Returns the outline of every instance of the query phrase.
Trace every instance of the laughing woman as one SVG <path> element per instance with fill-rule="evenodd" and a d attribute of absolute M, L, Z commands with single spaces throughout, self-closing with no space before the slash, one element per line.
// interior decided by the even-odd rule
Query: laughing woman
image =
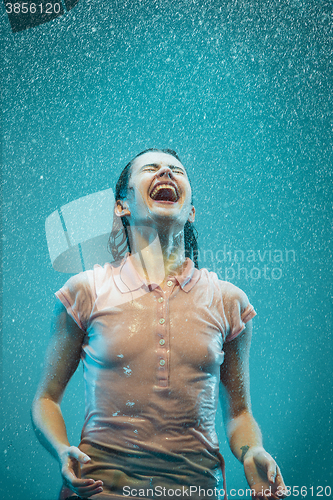
<path fill-rule="evenodd" d="M 219 449 L 215 426 L 215 416 L 219 393 L 224 408 L 226 431 L 232 452 L 243 465 L 247 480 L 255 496 L 270 492 L 274 499 L 283 494 L 284 483 L 277 464 L 263 448 L 260 431 L 251 413 L 248 366 L 252 319 L 255 312 L 244 292 L 227 282 L 220 281 L 215 274 L 198 268 L 196 239 L 193 224 L 195 216 L 190 183 L 185 169 L 175 152 L 168 150 L 146 150 L 135 157 L 123 170 L 116 187 L 115 219 L 122 228 L 127 251 L 122 257 L 115 230 L 109 244 L 116 261 L 73 276 L 56 294 L 58 299 L 53 324 L 53 333 L 46 357 L 44 372 L 32 407 L 32 417 L 38 437 L 59 462 L 64 483 L 60 498 L 94 497 L 99 500 L 146 498 L 219 498 L 224 496 L 225 482 L 224 461 Z M 84 368 L 86 407 L 85 420 L 79 448 L 69 443 L 60 407 L 60 403 L 67 384 L 82 359 Z"/>

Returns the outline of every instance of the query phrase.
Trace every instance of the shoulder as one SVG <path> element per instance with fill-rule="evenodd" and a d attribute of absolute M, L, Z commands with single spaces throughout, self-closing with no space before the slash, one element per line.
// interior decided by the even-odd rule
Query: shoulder
<path fill-rule="evenodd" d="M 93 269 L 88 271 L 84 271 L 72 276 L 66 281 L 61 290 L 66 290 L 70 292 L 77 292 L 86 289 L 86 290 L 91 289 L 94 281 L 94 273 Z"/>
<path fill-rule="evenodd" d="M 64 285 L 68 287 L 81 288 L 87 288 L 94 289 L 96 282 L 100 282 L 105 280 L 109 278 L 112 273 L 113 266 L 109 263 L 105 263 L 103 267 L 97 263 L 94 268 L 77 274 L 72 276 L 68 280 Z"/>
<path fill-rule="evenodd" d="M 237 336 L 244 330 L 245 326 L 256 314 L 254 308 L 250 302 L 246 293 L 240 288 L 229 282 L 220 280 L 215 272 L 210 272 L 205 268 L 200 269 L 201 277 L 207 280 L 213 286 L 215 290 L 220 296 L 223 307 L 223 312 L 226 322 L 226 341 L 228 342 Z"/>
<path fill-rule="evenodd" d="M 68 313 L 82 330 L 86 330 L 89 320 L 91 316 L 98 293 L 101 288 L 112 271 L 109 264 L 105 264 L 105 266 L 96 265 L 93 270 L 90 270 L 82 272 L 69 278 L 62 288 L 55 293 L 56 296 L 66 309 Z"/>
<path fill-rule="evenodd" d="M 94 300 L 98 291 L 105 281 L 109 280 L 112 273 L 112 266 L 108 262 L 103 266 L 95 265 L 93 269 L 82 272 L 79 273 L 70 277 L 60 289 L 54 294 L 67 306 L 63 299 L 65 297 L 66 302 L 73 303 L 80 298 L 81 300 L 85 299 Z"/>
<path fill-rule="evenodd" d="M 246 294 L 243 290 L 231 283 L 226 281 L 219 280 L 219 285 L 223 299 L 227 302 L 238 302 L 242 311 L 244 309 L 249 305 L 249 300 Z"/>
<path fill-rule="evenodd" d="M 236 301 L 240 303 L 244 308 L 248 305 L 249 300 L 245 292 L 241 289 L 233 284 L 229 282 L 220 280 L 215 272 L 209 271 L 205 268 L 200 268 L 201 277 L 215 285 L 217 287 L 218 287 L 223 299 L 227 301 Z"/>
<path fill-rule="evenodd" d="M 227 321 L 229 325 L 229 331 L 226 340 L 228 342 L 235 338 L 244 330 L 245 326 L 256 314 L 253 306 L 250 302 L 245 292 L 236 286 L 228 282 L 219 281 L 221 289 L 223 303 Z"/>

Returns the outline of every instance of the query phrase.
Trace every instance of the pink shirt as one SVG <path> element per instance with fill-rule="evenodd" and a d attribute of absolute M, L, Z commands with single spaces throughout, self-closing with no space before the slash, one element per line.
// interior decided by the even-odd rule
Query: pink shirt
<path fill-rule="evenodd" d="M 244 324 L 256 314 L 245 293 L 230 283 L 218 280 L 216 273 L 196 269 L 189 258 L 181 275 L 170 275 L 164 288 L 155 283 L 148 284 L 139 276 L 128 253 L 120 263 L 106 264 L 72 277 L 56 294 L 78 325 L 85 333 L 82 348 L 86 397 L 86 411 L 80 449 L 93 458 L 92 462 L 82 468 L 82 476 L 104 480 L 104 493 L 93 497 L 97 499 L 125 498 L 121 489 L 135 477 L 138 482 L 140 474 L 152 476 L 174 459 L 182 471 L 178 478 L 175 470 L 171 475 L 177 484 L 191 484 L 193 473 L 216 479 L 215 471 L 219 464 L 218 441 L 215 429 L 215 414 L 218 401 L 220 370 L 224 355 L 223 344 L 232 340 L 244 329 Z M 165 482 L 166 471 L 161 476 Z"/>

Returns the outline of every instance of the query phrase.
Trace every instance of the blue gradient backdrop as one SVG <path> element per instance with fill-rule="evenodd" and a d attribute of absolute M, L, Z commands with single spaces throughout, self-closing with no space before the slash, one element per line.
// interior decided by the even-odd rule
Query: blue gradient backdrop
<path fill-rule="evenodd" d="M 288 485 L 309 487 L 332 486 L 332 364 L 331 247 L 332 211 L 330 111 L 329 66 L 331 55 L 331 2 L 320 0 L 228 0 L 156 0 L 82 0 L 66 15 L 42 26 L 13 34 L 1 3 L 1 23 L 4 40 L 2 72 L 3 90 L 3 370 L 3 466 L 6 471 L 1 493 L 6 500 L 55 500 L 60 487 L 58 464 L 40 445 L 32 432 L 29 409 L 35 392 L 48 339 L 55 292 L 69 276 L 54 272 L 50 263 L 44 229 L 45 218 L 64 203 L 113 186 L 121 170 L 132 156 L 146 147 L 171 147 L 178 152 L 192 179 L 202 264 L 245 290 L 257 310 L 251 354 L 251 387 L 253 411 L 263 432 L 265 447 L 277 459 Z M 84 409 L 81 365 L 69 386 L 62 405 L 72 444 L 78 444 Z M 228 488 L 247 488 L 241 467 L 228 449 L 219 415 L 216 422 L 227 467 Z M 222 251 L 232 252 L 224 263 Z"/>

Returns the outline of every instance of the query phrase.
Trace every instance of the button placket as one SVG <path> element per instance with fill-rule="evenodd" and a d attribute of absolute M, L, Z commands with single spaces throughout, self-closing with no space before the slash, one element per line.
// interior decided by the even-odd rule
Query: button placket
<path fill-rule="evenodd" d="M 168 387 L 168 360 L 167 337 L 168 328 L 167 327 L 167 301 L 166 292 L 159 287 L 156 291 L 159 296 L 156 301 L 157 307 L 157 319 L 156 344 L 157 366 L 156 364 L 157 374 L 156 372 L 159 387 Z"/>

